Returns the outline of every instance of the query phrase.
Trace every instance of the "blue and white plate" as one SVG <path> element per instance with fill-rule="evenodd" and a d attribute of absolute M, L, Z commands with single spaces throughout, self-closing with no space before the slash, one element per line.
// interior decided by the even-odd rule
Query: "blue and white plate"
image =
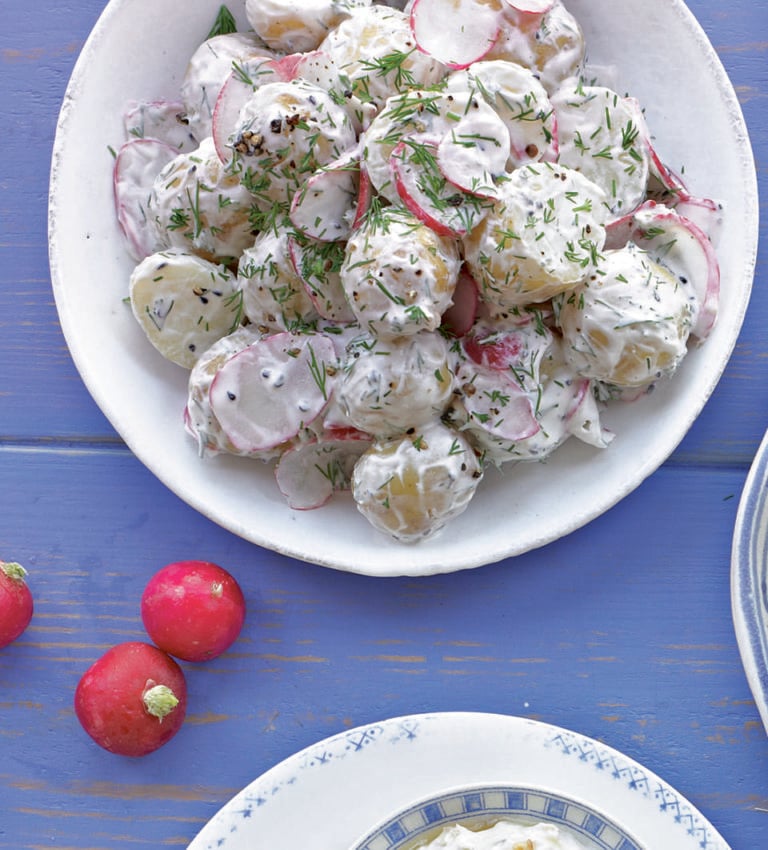
<path fill-rule="evenodd" d="M 430 841 L 449 825 L 458 824 L 472 830 L 479 830 L 493 826 L 497 821 L 504 820 L 526 827 L 541 823 L 555 825 L 561 834 L 574 838 L 583 850 L 642 850 L 641 846 L 618 824 L 601 812 L 575 799 L 536 788 L 514 785 L 472 786 L 432 796 L 403 810 L 388 818 L 354 845 L 353 850 L 413 850 Z"/>
<path fill-rule="evenodd" d="M 282 762 L 251 783 L 216 814 L 192 842 L 187 850 L 246 850 L 268 846 L 272 850 L 347 850 L 391 817 L 395 840 L 404 827 L 400 813 L 441 794 L 444 801 L 458 792 L 461 806 L 491 805 L 491 800 L 462 799 L 461 787 L 507 788 L 511 794 L 502 804 L 517 806 L 521 816 L 567 820 L 581 837 L 593 835 L 590 850 L 656 850 L 730 850 L 723 838 L 695 807 L 654 773 L 608 746 L 574 732 L 529 719 L 493 714 L 463 712 L 410 715 L 358 727 L 317 743 Z M 444 807 L 431 810 L 432 817 L 451 812 Z"/>
<path fill-rule="evenodd" d="M 732 549 L 731 590 L 734 626 L 745 671 L 764 725 L 768 731 L 768 431 L 757 452 L 745 484 L 737 514 Z"/>

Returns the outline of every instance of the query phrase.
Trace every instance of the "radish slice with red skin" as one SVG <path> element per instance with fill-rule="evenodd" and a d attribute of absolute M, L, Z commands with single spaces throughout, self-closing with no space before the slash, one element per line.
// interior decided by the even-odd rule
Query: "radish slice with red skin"
<path fill-rule="evenodd" d="M 155 251 L 155 232 L 148 226 L 147 213 L 147 203 L 154 179 L 161 170 L 178 155 L 178 150 L 157 139 L 136 139 L 122 145 L 116 156 L 113 173 L 114 198 L 118 222 L 125 237 L 128 249 L 133 259 L 141 261 Z"/>
<path fill-rule="evenodd" d="M 504 372 L 474 364 L 463 364 L 459 369 L 457 375 L 458 384 L 461 388 L 463 404 L 474 426 L 481 428 L 493 436 L 504 440 L 517 441 L 529 438 L 540 430 L 540 426 L 534 414 L 529 397 L 514 378 Z"/>
<path fill-rule="evenodd" d="M 631 214 L 626 215 L 607 226 L 606 249 L 622 248 L 631 240 L 650 254 L 653 259 L 670 269 L 675 275 L 689 281 L 693 287 L 699 302 L 698 316 L 690 333 L 701 341 L 706 338 L 715 322 L 718 310 L 720 283 L 719 264 L 714 246 L 707 233 L 695 222 L 675 210 L 648 200 Z"/>
<path fill-rule="evenodd" d="M 581 441 L 599 448 L 605 448 L 613 441 L 615 434 L 600 424 L 600 413 L 592 389 L 592 382 L 588 378 L 574 381 L 574 393 L 565 416 L 568 432 Z"/>
<path fill-rule="evenodd" d="M 606 237 L 604 247 L 609 250 L 619 249 L 625 247 L 632 237 L 635 225 L 634 220 L 634 211 L 608 222 L 605 227 Z"/>
<path fill-rule="evenodd" d="M 715 323 L 718 311 L 720 284 L 720 268 L 715 249 L 707 235 L 698 225 L 669 208 L 651 203 L 643 205 L 634 215 L 635 228 L 631 239 L 655 260 L 670 270 L 677 277 L 690 283 L 699 301 L 699 311 L 690 333 L 702 342 L 708 335 Z"/>
<path fill-rule="evenodd" d="M 359 194 L 360 152 L 356 149 L 315 172 L 295 194 L 289 216 L 293 225 L 306 236 L 322 241 L 332 242 L 344 240 L 349 236 Z"/>
<path fill-rule="evenodd" d="M 337 360 L 333 344 L 325 335 L 299 335 L 288 331 L 259 339 L 226 361 L 216 374 L 210 388 L 211 408 L 223 431 L 234 446 L 243 453 L 255 453 L 273 448 L 297 436 L 300 430 L 315 420 L 328 405 L 333 387 Z"/>
<path fill-rule="evenodd" d="M 349 490 L 354 465 L 371 443 L 371 437 L 355 431 L 354 434 L 343 438 L 316 440 L 297 444 L 282 454 L 275 468 L 275 476 L 278 487 L 293 510 L 313 510 L 326 504 L 335 492 Z"/>
<path fill-rule="evenodd" d="M 349 305 L 341 281 L 339 270 L 344 257 L 344 242 L 322 242 L 290 236 L 289 241 L 289 249 L 291 261 L 297 274 L 301 279 L 313 305 L 323 319 L 343 324 L 355 322 L 355 317 Z"/>
<path fill-rule="evenodd" d="M 668 203 L 677 213 L 700 227 L 707 235 L 716 248 L 719 243 L 724 222 L 723 217 L 723 204 L 708 198 L 701 198 L 690 195 L 684 191 L 677 195 L 676 201 Z"/>
<path fill-rule="evenodd" d="M 519 365 L 527 344 L 523 335 L 513 330 L 508 330 L 500 335 L 494 335 L 491 342 L 469 334 L 463 341 L 464 352 L 475 362 L 493 371 L 506 372 L 512 367 Z"/>
<path fill-rule="evenodd" d="M 460 120 L 439 142 L 436 153 L 438 167 L 445 178 L 456 187 L 467 193 L 485 198 L 495 198 L 497 194 L 495 180 L 504 173 L 510 151 L 510 135 L 505 123 L 492 108 L 483 101 L 477 101 L 477 107 Z"/>
<path fill-rule="evenodd" d="M 371 206 L 373 195 L 373 186 L 367 169 L 361 160 L 359 175 L 358 197 L 352 224 L 352 231 L 360 226 Z"/>
<path fill-rule="evenodd" d="M 449 67 L 457 69 L 464 68 L 481 59 L 492 49 L 499 37 L 502 19 L 500 4 L 492 0 L 414 0 L 410 15 L 410 26 L 419 49 L 439 60 Z M 451 26 L 446 29 L 439 24 L 444 21 L 451 21 Z"/>
<path fill-rule="evenodd" d="M 405 207 L 423 223 L 440 235 L 457 238 L 467 234 L 481 219 L 486 211 L 482 200 L 463 192 L 445 179 L 439 169 L 437 158 L 439 143 L 433 140 L 411 136 L 403 139 L 396 145 L 389 160 L 397 192 Z"/>
<path fill-rule="evenodd" d="M 285 80 L 279 69 L 278 61 L 265 57 L 258 57 L 238 65 L 229 75 L 220 89 L 214 108 L 212 120 L 212 135 L 216 151 L 223 165 L 229 163 L 233 157 L 230 142 L 231 136 L 237 128 L 241 109 L 261 84 Z"/>
<path fill-rule="evenodd" d="M 271 60 L 271 66 L 277 74 L 281 81 L 289 82 L 299 76 L 298 69 L 305 58 L 306 54 L 302 53 L 291 53 L 276 59 Z"/>
<path fill-rule="evenodd" d="M 477 284 L 473 276 L 463 267 L 459 274 L 457 282 L 452 298 L 452 305 L 443 313 L 442 322 L 443 326 L 456 336 L 461 337 L 465 336 L 473 326 L 477 316 L 479 300 L 479 292 Z"/>
<path fill-rule="evenodd" d="M 538 161 L 557 162 L 559 151 L 556 114 L 546 90 L 532 71 L 511 61 L 503 60 L 486 60 L 474 64 L 465 71 L 453 73 L 448 79 L 448 90 L 466 89 L 479 92 L 483 99 L 506 126 L 510 141 L 510 161 L 508 169 Z"/>
<path fill-rule="evenodd" d="M 683 180 L 662 161 L 651 141 L 646 127 L 644 140 L 649 152 L 649 189 L 657 194 L 668 195 L 672 199 L 680 193 L 687 193 L 687 189 Z M 654 187 L 654 180 L 660 188 Z"/>

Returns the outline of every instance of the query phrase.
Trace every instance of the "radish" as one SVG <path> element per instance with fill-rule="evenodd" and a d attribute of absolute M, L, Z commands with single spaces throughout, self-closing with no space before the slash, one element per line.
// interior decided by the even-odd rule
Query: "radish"
<path fill-rule="evenodd" d="M 585 379 L 573 379 L 574 393 L 565 415 L 566 425 L 568 432 L 582 441 L 597 448 L 605 448 L 613 441 L 615 434 L 608 429 L 601 425 L 599 409 L 592 388 L 592 380 Z"/>
<path fill-rule="evenodd" d="M 349 489 L 354 465 L 371 443 L 370 436 L 351 428 L 348 435 L 342 438 L 315 440 L 299 444 L 283 453 L 275 469 L 276 481 L 281 492 L 286 498 L 289 506 L 296 510 L 311 510 L 325 505 L 335 492 Z"/>
<path fill-rule="evenodd" d="M 141 617 L 148 635 L 161 650 L 184 661 L 199 662 L 216 658 L 231 646 L 242 630 L 246 608 L 243 593 L 235 578 L 218 565 L 204 561 L 191 560 L 171 563 L 154 574 L 145 587 L 141 600 Z"/>
<path fill-rule="evenodd" d="M 511 373 L 473 363 L 464 363 L 457 372 L 457 384 L 461 388 L 462 402 L 473 425 L 500 439 L 514 441 L 525 440 L 540 431 L 529 397 Z"/>
<path fill-rule="evenodd" d="M 410 15 L 410 23 L 413 35 L 420 49 L 452 68 L 464 68 L 481 59 L 493 48 L 499 36 L 501 24 L 501 6 L 495 2 L 483 2 L 479 0 L 414 0 Z M 447 28 L 441 25 L 442 21 L 451 23 Z"/>
<path fill-rule="evenodd" d="M 216 151 L 222 164 L 227 164 L 232 160 L 231 136 L 237 127 L 240 111 L 256 89 L 262 84 L 284 79 L 278 61 L 265 57 L 258 57 L 237 65 L 227 77 L 220 90 L 213 109 L 212 126 L 212 135 Z"/>
<path fill-rule="evenodd" d="M 239 451 L 247 453 L 273 448 L 297 436 L 300 430 L 316 419 L 328 404 L 334 383 L 336 356 L 333 344 L 325 335 L 306 335 L 284 332 L 262 338 L 229 359 L 218 371 L 211 385 L 210 394 L 211 409 L 226 436 Z"/>
<path fill-rule="evenodd" d="M 303 239 L 297 236 L 289 236 L 289 249 L 291 261 L 317 313 L 324 319 L 344 324 L 354 322 L 355 318 L 344 292 L 339 273 L 345 254 L 345 242 L 321 242 L 308 239 Z"/>
<path fill-rule="evenodd" d="M 496 112 L 482 100 L 473 101 L 474 108 L 462 117 L 449 132 L 445 134 L 438 144 L 436 154 L 439 170 L 450 183 L 463 191 L 484 198 L 493 198 L 497 195 L 495 181 L 504 174 L 510 151 L 510 136 L 506 125 Z"/>
<path fill-rule="evenodd" d="M 705 232 L 715 247 L 719 244 L 723 225 L 723 204 L 708 198 L 700 198 L 681 191 L 674 200 L 668 203 L 677 213 L 695 224 Z"/>
<path fill-rule="evenodd" d="M 373 186 L 367 169 L 363 161 L 360 161 L 358 194 L 351 229 L 353 230 L 359 227 L 369 210 L 372 202 L 373 194 Z"/>
<path fill-rule="evenodd" d="M 462 266 L 452 298 L 452 305 L 443 313 L 442 320 L 443 327 L 458 337 L 462 337 L 469 332 L 474 323 L 477 316 L 479 300 L 479 294 L 477 284 L 473 276 Z"/>
<path fill-rule="evenodd" d="M 348 238 L 356 209 L 359 193 L 360 151 L 356 148 L 347 152 L 340 158 L 317 170 L 294 195 L 290 210 L 290 219 L 293 225 L 306 236 L 326 242 L 339 241 Z"/>
<path fill-rule="evenodd" d="M 113 168 L 114 198 L 118 222 L 126 241 L 129 252 L 134 260 L 141 261 L 155 250 L 156 238 L 153 230 L 149 225 L 147 214 L 147 204 L 155 178 L 166 165 L 175 159 L 179 151 L 164 142 L 154 139 L 135 139 L 122 145 L 118 151 Z"/>
<path fill-rule="evenodd" d="M 76 714 L 84 730 L 98 745 L 115 754 L 136 757 L 147 755 L 167 743 L 181 729 L 186 713 L 187 691 L 185 677 L 179 665 L 165 652 L 147 643 L 134 641 L 116 645 L 99 658 L 82 676 L 75 691 L 74 702 Z"/>
<path fill-rule="evenodd" d="M 464 192 L 452 184 L 443 176 L 438 163 L 439 140 L 410 136 L 401 140 L 395 147 L 390 158 L 390 163 L 397 192 L 405 207 L 417 218 L 441 236 L 456 238 L 469 233 L 485 214 L 487 207 L 481 199 Z"/>
<path fill-rule="evenodd" d="M 132 101 L 128 103 L 123 120 L 128 138 L 149 138 L 164 142 L 179 151 L 195 150 L 200 143 L 191 131 L 185 115 L 185 105 L 180 101 L 156 100 L 158 101 Z"/>
<path fill-rule="evenodd" d="M 557 118 L 547 91 L 532 71 L 511 61 L 499 60 L 486 60 L 475 64 L 465 71 L 455 72 L 448 80 L 448 89 L 461 91 L 468 89 L 478 91 L 506 126 L 510 142 L 510 168 L 537 161 L 556 162 L 559 152 Z"/>
<path fill-rule="evenodd" d="M 0 561 L 0 650 L 14 641 L 24 632 L 32 618 L 34 607 L 33 598 L 26 581 L 27 571 L 18 563 Z"/>
<path fill-rule="evenodd" d="M 698 225 L 671 209 L 648 202 L 635 213 L 632 239 L 656 261 L 667 268 L 681 281 L 691 283 L 699 304 L 698 314 L 690 332 L 701 341 L 706 338 L 714 325 L 717 317 L 720 285 L 720 270 L 716 252 L 709 238 Z"/>
<path fill-rule="evenodd" d="M 642 112 L 636 100 L 620 96 L 614 91 L 603 86 L 574 85 L 569 81 L 550 97 L 557 119 L 560 164 L 578 170 L 606 192 L 608 208 L 615 219 L 637 208 L 645 199 L 650 167 L 650 155 Z"/>

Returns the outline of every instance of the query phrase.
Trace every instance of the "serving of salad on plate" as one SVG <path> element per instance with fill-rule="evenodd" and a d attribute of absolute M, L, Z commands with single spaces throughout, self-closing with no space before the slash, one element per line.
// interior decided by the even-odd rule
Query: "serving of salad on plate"
<path fill-rule="evenodd" d="M 694 195 L 657 155 L 641 104 L 590 69 L 580 24 L 562 2 L 412 0 L 404 9 L 372 2 L 249 2 L 244 10 L 251 29 L 239 32 L 228 7 L 222 6 L 210 33 L 190 57 L 177 100 L 131 101 L 124 110 L 125 140 L 115 153 L 114 182 L 117 217 L 135 267 L 127 283 L 133 314 L 154 348 L 190 373 L 184 423 L 202 458 L 223 452 L 274 463 L 277 485 L 293 509 L 319 508 L 338 490 L 349 489 L 357 507 L 373 526 L 399 542 L 427 539 L 467 508 L 488 467 L 546 458 L 572 436 L 602 452 L 615 437 L 600 421 L 604 405 L 630 402 L 672 377 L 690 348 L 705 341 L 717 318 L 720 269 L 715 248 L 722 206 Z"/>

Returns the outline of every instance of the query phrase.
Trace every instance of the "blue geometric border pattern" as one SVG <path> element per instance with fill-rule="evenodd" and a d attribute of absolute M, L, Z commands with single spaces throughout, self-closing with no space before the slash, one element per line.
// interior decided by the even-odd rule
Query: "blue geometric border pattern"
<path fill-rule="evenodd" d="M 396 723 L 381 723 L 358 728 L 342 733 L 308 748 L 300 754 L 295 773 L 284 778 L 267 787 L 260 783 L 255 791 L 246 790 L 242 797 L 240 808 L 220 812 L 217 817 L 225 817 L 227 834 L 218 836 L 205 845 L 206 850 L 220 850 L 231 846 L 230 838 L 235 845 L 239 844 L 239 825 L 251 819 L 255 812 L 284 790 L 297 782 L 303 772 L 317 769 L 342 760 L 361 752 L 374 744 L 388 744 L 392 746 L 410 743 L 418 737 L 421 719 L 417 717 L 405 717 Z"/>
<path fill-rule="evenodd" d="M 463 791 L 447 792 L 410 807 L 384 823 L 355 846 L 354 850 L 401 850 L 439 832 L 440 828 L 453 823 L 462 823 L 488 826 L 502 818 L 526 825 L 542 822 L 554 824 L 578 838 L 592 850 L 642 850 L 641 846 L 620 827 L 600 813 L 572 799 L 533 788 L 497 785 Z"/>
<path fill-rule="evenodd" d="M 624 784 L 630 790 L 638 793 L 645 798 L 656 801 L 660 812 L 668 815 L 685 830 L 688 835 L 694 837 L 700 850 L 710 850 L 723 846 L 712 829 L 692 807 L 682 799 L 665 784 L 636 764 L 630 764 L 608 748 L 604 748 L 597 742 L 573 733 L 560 731 L 547 744 L 557 748 L 563 755 L 575 758 L 582 762 L 593 765 L 596 770 L 603 772 Z"/>

